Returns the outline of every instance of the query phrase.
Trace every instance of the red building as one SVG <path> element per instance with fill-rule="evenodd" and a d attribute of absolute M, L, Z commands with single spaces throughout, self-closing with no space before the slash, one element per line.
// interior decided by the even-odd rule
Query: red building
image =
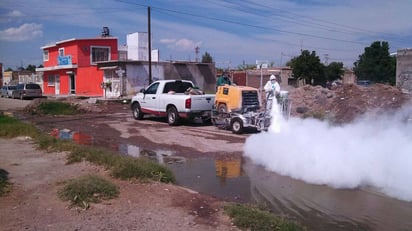
<path fill-rule="evenodd" d="M 93 96 L 103 96 L 104 92 L 101 86 L 103 79 L 103 70 L 97 69 L 97 62 L 106 61 L 118 60 L 118 40 L 114 37 L 95 37 L 97 38 L 77 39 L 72 39 L 56 42 L 55 44 L 42 47 L 43 53 L 43 68 L 37 68 L 36 72 L 43 72 L 43 89 L 44 95 L 70 95 Z"/>

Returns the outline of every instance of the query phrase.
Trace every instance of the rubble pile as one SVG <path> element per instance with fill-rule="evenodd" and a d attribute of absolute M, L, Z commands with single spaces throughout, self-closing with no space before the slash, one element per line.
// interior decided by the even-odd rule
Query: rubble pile
<path fill-rule="evenodd" d="M 360 86 L 353 84 L 343 84 L 329 89 L 318 86 L 312 86 L 308 85 L 289 91 L 289 97 L 292 103 L 291 108 L 291 116 L 299 117 L 303 118 L 308 117 L 313 117 L 323 119 L 327 119 L 335 123 L 349 123 L 367 112 L 374 113 L 380 113 L 398 109 L 403 105 L 410 102 L 411 96 L 403 93 L 397 88 L 392 86 L 381 84 L 376 84 L 366 87 Z"/>

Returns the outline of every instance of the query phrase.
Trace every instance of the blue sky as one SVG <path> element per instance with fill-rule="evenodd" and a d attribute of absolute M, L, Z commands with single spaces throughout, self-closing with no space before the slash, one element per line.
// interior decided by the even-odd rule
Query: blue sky
<path fill-rule="evenodd" d="M 29 1 L 17 0 L 1 0 L 0 5 L 0 60 L 5 68 L 42 64 L 42 52 L 40 47 L 59 41 L 74 38 L 88 38 L 100 35 L 103 26 L 109 27 L 112 36 L 117 37 L 120 44 L 125 44 L 127 34 L 138 32 L 147 32 L 147 7 L 151 6 L 152 49 L 160 49 L 160 60 L 196 60 L 195 47 L 200 47 L 198 59 L 207 51 L 213 58 L 217 67 L 228 68 L 237 67 L 243 63 L 255 64 L 257 60 L 267 60 L 276 66 L 283 65 L 293 57 L 300 54 L 301 49 L 316 51 L 322 62 L 343 62 L 346 67 L 351 67 L 365 48 L 375 41 L 389 41 L 390 52 L 395 52 L 399 49 L 412 48 L 412 0 L 342 0 L 338 1 L 320 0 L 154 0 L 75 0 L 67 1 L 33 0 Z"/>

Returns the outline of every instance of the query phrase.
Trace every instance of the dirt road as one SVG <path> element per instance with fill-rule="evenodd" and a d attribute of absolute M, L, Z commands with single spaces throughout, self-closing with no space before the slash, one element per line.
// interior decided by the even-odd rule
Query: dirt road
<path fill-rule="evenodd" d="M 223 202 L 209 196 L 200 194 L 174 185 L 155 183 L 143 183 L 121 181 L 111 178 L 105 170 L 85 162 L 69 165 L 65 164 L 65 153 L 45 153 L 37 150 L 30 140 L 23 138 L 8 140 L 0 139 L 0 169 L 6 170 L 13 185 L 13 191 L 8 195 L 0 198 L 0 230 L 164 230 L 236 230 L 222 210 Z M 54 128 L 83 132 L 93 136 L 93 145 L 100 145 L 117 150 L 121 143 L 135 144 L 145 148 L 164 147 L 179 151 L 183 155 L 221 155 L 227 157 L 241 153 L 244 136 L 233 135 L 229 132 L 216 130 L 213 126 L 191 125 L 171 127 L 155 118 L 137 122 L 132 119 L 128 105 L 115 104 L 99 105 L 99 110 L 75 116 L 41 116 L 22 113 L 19 106 L 10 109 L 17 117 L 33 123 L 47 133 Z M 97 174 L 109 179 L 119 187 L 120 194 L 119 198 L 97 204 L 92 204 L 90 209 L 84 210 L 69 207 L 69 203 L 58 200 L 57 191 L 65 180 L 90 173 Z M 31 102 L 14 100 L 14 104 Z M 219 137 L 220 132 L 225 134 L 223 138 Z"/>
<path fill-rule="evenodd" d="M 6 170 L 14 188 L 11 193 L 4 197 L 0 197 L 0 230 L 236 230 L 231 224 L 227 217 L 222 214 L 222 203 L 213 198 L 184 189 L 174 185 L 155 183 L 149 183 L 145 184 L 122 181 L 110 178 L 105 170 L 85 162 L 69 165 L 65 164 L 65 153 L 45 153 L 35 149 L 30 139 L 22 137 L 10 140 L 0 139 L 0 145 L 2 149 L 0 156 L 0 169 Z M 96 174 L 106 178 L 115 183 L 119 188 L 120 194 L 119 198 L 104 202 L 100 204 L 91 204 L 91 208 L 87 210 L 82 210 L 74 208 L 70 208 L 68 203 L 60 201 L 57 196 L 57 192 L 63 181 L 86 174 Z"/>
<path fill-rule="evenodd" d="M 205 125 L 196 123 L 183 123 L 179 126 L 169 126 L 165 120 L 154 117 L 149 117 L 141 121 L 134 120 L 132 116 L 129 104 L 109 103 L 98 106 L 98 110 L 93 109 L 87 113 L 74 116 L 43 116 L 28 114 L 16 114 L 19 118 L 33 123 L 46 132 L 50 132 L 54 129 L 62 130 L 67 129 L 92 136 L 93 144 L 107 147 L 113 150 L 119 150 L 119 145 L 124 144 L 137 146 L 143 149 L 147 149 L 151 150 L 159 148 L 171 150 L 178 152 L 180 156 L 195 157 L 205 155 L 214 156 L 241 155 L 243 148 L 244 140 L 251 134 L 236 135 L 229 131 L 219 129 L 209 124 Z M 88 108 L 96 106 L 85 103 L 82 107 Z"/>

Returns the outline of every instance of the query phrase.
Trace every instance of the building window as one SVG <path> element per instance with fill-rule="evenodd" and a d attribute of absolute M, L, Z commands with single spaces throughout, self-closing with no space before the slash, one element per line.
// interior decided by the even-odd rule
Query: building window
<path fill-rule="evenodd" d="M 55 75 L 49 75 L 48 78 L 48 86 L 55 86 Z"/>
<path fill-rule="evenodd" d="M 58 52 L 60 57 L 64 56 L 64 48 L 59 48 L 59 51 Z"/>
<path fill-rule="evenodd" d="M 102 61 L 110 61 L 110 47 L 93 47 L 92 45 L 91 50 L 91 63 L 94 64 L 97 62 Z"/>
<path fill-rule="evenodd" d="M 49 51 L 48 50 L 44 50 L 43 53 L 43 61 L 48 61 L 49 59 Z"/>

